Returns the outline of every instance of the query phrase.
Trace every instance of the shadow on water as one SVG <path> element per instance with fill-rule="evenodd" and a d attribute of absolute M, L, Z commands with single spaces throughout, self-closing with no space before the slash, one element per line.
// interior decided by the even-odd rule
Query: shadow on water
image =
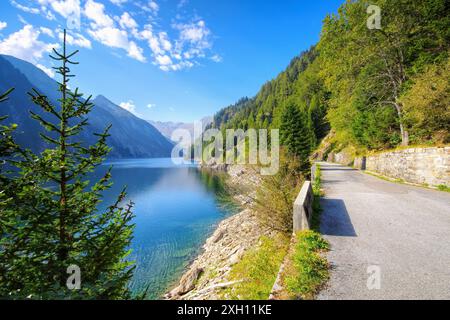
<path fill-rule="evenodd" d="M 321 198 L 320 201 L 323 212 L 321 219 L 321 225 L 320 230 L 322 234 L 326 235 L 337 236 L 356 237 L 357 235 L 345 205 L 344 201 L 339 199 L 335 199 Z"/>

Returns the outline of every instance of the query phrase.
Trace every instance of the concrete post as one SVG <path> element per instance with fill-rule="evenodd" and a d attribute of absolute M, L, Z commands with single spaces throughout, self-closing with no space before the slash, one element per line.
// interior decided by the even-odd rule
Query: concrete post
<path fill-rule="evenodd" d="M 294 204 L 293 221 L 293 232 L 295 233 L 299 231 L 305 230 L 309 230 L 312 216 L 313 213 L 312 206 L 314 198 L 311 181 L 305 181 L 299 194 Z"/>

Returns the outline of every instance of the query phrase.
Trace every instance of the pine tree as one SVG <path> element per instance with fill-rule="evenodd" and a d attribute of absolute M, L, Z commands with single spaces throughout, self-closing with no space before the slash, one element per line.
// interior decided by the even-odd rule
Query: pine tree
<path fill-rule="evenodd" d="M 110 150 L 106 142 L 109 128 L 98 134 L 98 142 L 87 147 L 81 142 L 80 136 L 88 122 L 87 118 L 93 106 L 89 98 L 85 99 L 78 89 L 71 91 L 67 85 L 73 76 L 68 66 L 78 64 L 71 59 L 78 51 L 68 54 L 66 50 L 66 32 L 64 31 L 63 52 L 54 51 L 51 57 L 62 65 L 55 69 L 62 79 L 59 85 L 60 98 L 59 105 L 53 105 L 49 99 L 35 90 L 29 93 L 33 102 L 44 112 L 44 116 L 31 111 L 31 117 L 37 121 L 48 131 L 40 136 L 50 147 L 39 154 L 26 153 L 10 162 L 20 171 L 14 180 L 14 194 L 6 193 L 12 200 L 1 212 L 6 218 L 0 241 L 0 298 L 28 298 L 39 299 L 58 298 L 105 299 L 125 299 L 131 297 L 127 286 L 134 268 L 132 262 L 126 260 L 133 229 L 132 220 L 132 202 L 124 205 L 125 189 L 121 192 L 116 201 L 104 213 L 97 209 L 104 191 L 110 187 L 111 169 L 96 183 L 89 181 L 89 173 L 101 164 Z M 68 267 L 74 265 L 80 268 L 81 274 L 80 289 L 68 290 Z"/>
<path fill-rule="evenodd" d="M 7 158 L 11 156 L 18 148 L 12 137 L 12 133 L 17 127 L 15 124 L 9 125 L 0 124 L 0 188 L 0 236 L 2 236 L 4 232 L 3 224 L 4 220 L 3 209 L 7 204 L 11 200 L 5 195 L 5 190 L 10 188 L 9 184 L 10 180 L 5 172 L 4 167 Z M 8 99 L 8 95 L 14 90 L 12 88 L 6 92 L 0 95 L 0 103 L 4 102 Z M 7 116 L 0 116 L 0 123 L 7 119 Z"/>
<path fill-rule="evenodd" d="M 280 133 L 280 138 L 281 144 L 285 146 L 291 155 L 297 157 L 300 161 L 302 170 L 306 171 L 309 170 L 309 162 L 308 158 L 312 148 L 311 143 L 311 133 L 309 129 L 308 122 L 306 114 L 301 112 L 295 105 L 289 104 L 284 111 L 281 118 Z"/>
<path fill-rule="evenodd" d="M 11 136 L 12 130 L 13 132 L 16 128 L 16 124 L 15 126 L 14 124 L 9 126 L 5 125 L 0 125 L 0 158 L 11 155 L 12 152 L 16 149 L 16 145 L 13 140 Z M 2 94 L 0 94 L 0 103 L 5 102 L 8 98 L 9 94 L 13 91 L 13 89 L 9 89 L 8 91 Z M 7 116 L 1 116 L 0 119 L 0 123 L 7 119 Z"/>

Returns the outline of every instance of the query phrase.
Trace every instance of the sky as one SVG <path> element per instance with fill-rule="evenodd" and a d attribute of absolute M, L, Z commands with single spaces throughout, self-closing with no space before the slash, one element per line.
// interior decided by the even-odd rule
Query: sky
<path fill-rule="evenodd" d="M 68 29 L 67 43 L 70 49 L 81 51 L 75 58 L 80 64 L 72 68 L 76 77 L 72 86 L 80 88 L 83 93 L 94 96 L 102 94 L 115 103 L 146 120 L 191 122 L 211 115 L 245 96 L 252 97 L 257 94 L 261 86 L 286 68 L 290 60 L 319 41 L 322 21 L 328 14 L 336 12 L 343 0 L 104 0 L 0 0 L 0 53 L 12 55 L 34 64 L 56 79 L 51 67 L 56 65 L 48 56 L 53 47 L 61 47 L 62 29 Z"/>

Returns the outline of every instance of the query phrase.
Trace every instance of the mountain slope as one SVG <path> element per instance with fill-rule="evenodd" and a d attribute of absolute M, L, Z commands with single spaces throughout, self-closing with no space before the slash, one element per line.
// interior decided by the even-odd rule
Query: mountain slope
<path fill-rule="evenodd" d="M 287 106 L 296 106 L 302 113 L 306 113 L 314 137 L 314 141 L 319 141 L 326 136 L 329 130 L 329 126 L 325 118 L 327 107 L 327 101 L 328 97 L 322 81 L 319 77 L 318 72 L 319 68 L 318 59 L 318 53 L 314 46 L 311 49 L 302 53 L 291 61 L 287 68 L 274 79 L 263 85 L 255 97 L 251 98 L 244 97 L 234 104 L 227 107 L 221 110 L 214 115 L 213 127 L 223 129 L 235 128 L 247 129 L 251 128 L 260 129 L 280 129 L 281 117 Z"/>
<path fill-rule="evenodd" d="M 190 132 L 192 138 L 194 135 L 194 123 L 172 122 L 165 122 L 148 120 L 148 122 L 152 125 L 161 133 L 166 137 L 169 139 L 171 139 L 173 132 L 178 129 L 182 129 L 187 130 Z M 213 120 L 212 117 L 205 117 L 200 120 L 202 124 L 202 131 L 209 125 L 211 124 Z"/>
<path fill-rule="evenodd" d="M 110 154 L 109 158 L 130 158 L 163 157 L 171 156 L 172 143 L 158 132 L 152 125 L 114 104 L 103 96 L 99 96 L 93 101 L 95 104 L 89 116 L 89 123 L 84 132 L 80 135 L 80 139 L 86 144 L 92 144 L 97 138 L 92 134 L 102 132 L 110 123 L 112 126 L 108 143 L 113 149 Z M 57 105 L 59 96 L 57 82 L 49 77 L 40 69 L 29 63 L 10 56 L 0 55 L 0 93 L 12 87 L 16 88 L 9 99 L 0 109 L 0 115 L 9 115 L 8 122 L 19 124 L 16 136 L 18 143 L 36 152 L 42 151 L 46 146 L 37 133 L 43 132 L 38 123 L 30 118 L 29 111 L 31 110 L 43 116 L 42 111 L 32 103 L 27 94 L 33 88 L 48 96 L 51 102 Z"/>

